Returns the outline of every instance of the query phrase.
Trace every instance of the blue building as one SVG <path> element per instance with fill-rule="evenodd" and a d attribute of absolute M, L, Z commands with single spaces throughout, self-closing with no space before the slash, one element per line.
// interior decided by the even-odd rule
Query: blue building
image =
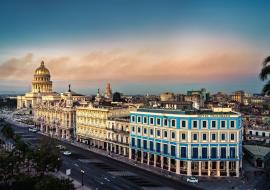
<path fill-rule="evenodd" d="M 215 108 L 211 110 L 201 110 L 187 111 L 163 109 L 145 108 L 141 108 L 136 111 L 130 112 L 130 141 L 129 158 L 139 162 L 173 172 L 177 174 L 205 176 L 234 176 L 238 177 L 242 166 L 242 125 L 241 114 L 234 112 L 229 108 Z"/>

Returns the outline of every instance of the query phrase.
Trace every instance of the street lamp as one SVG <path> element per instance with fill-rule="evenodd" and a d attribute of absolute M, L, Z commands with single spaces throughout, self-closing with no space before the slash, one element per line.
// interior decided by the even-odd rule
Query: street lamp
<path fill-rule="evenodd" d="M 81 169 L 80 171 L 81 173 L 81 182 L 82 186 L 84 186 L 84 182 L 83 179 L 85 171 Z"/>

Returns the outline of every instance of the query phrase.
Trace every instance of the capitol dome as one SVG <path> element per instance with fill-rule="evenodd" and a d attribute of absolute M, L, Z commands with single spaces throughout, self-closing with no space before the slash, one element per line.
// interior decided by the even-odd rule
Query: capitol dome
<path fill-rule="evenodd" d="M 39 67 L 35 70 L 33 82 L 32 80 L 32 92 L 39 93 L 37 92 L 46 93 L 51 93 L 52 91 L 52 81 L 50 79 L 50 74 L 49 70 L 45 67 L 44 61 L 42 61 Z"/>
<path fill-rule="evenodd" d="M 44 62 L 45 61 L 42 61 L 40 66 L 35 70 L 35 75 L 50 75 L 50 74 L 49 70 L 45 67 Z"/>

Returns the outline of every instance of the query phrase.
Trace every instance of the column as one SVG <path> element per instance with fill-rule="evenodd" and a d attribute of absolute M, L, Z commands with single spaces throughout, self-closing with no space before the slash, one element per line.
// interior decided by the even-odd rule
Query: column
<path fill-rule="evenodd" d="M 133 158 L 132 157 L 132 150 L 133 149 L 129 148 L 129 159 Z"/>
<path fill-rule="evenodd" d="M 126 147 L 123 147 L 123 153 L 125 157 L 126 155 Z"/>
<path fill-rule="evenodd" d="M 208 161 L 208 176 L 211 176 L 211 161 Z"/>
<path fill-rule="evenodd" d="M 201 173 L 202 163 L 203 162 L 199 161 L 199 176 L 201 176 Z"/>
<path fill-rule="evenodd" d="M 191 168 L 191 161 L 187 161 L 187 176 L 191 176 L 192 175 Z"/>
<path fill-rule="evenodd" d="M 215 162 L 217 163 L 217 176 L 220 176 L 220 161 Z"/>
<path fill-rule="evenodd" d="M 106 151 L 109 152 L 109 143 L 107 143 Z"/>
<path fill-rule="evenodd" d="M 237 159 L 236 164 L 236 177 L 239 177 L 239 161 Z"/>
<path fill-rule="evenodd" d="M 62 130 L 62 137 L 60 138 L 65 138 L 65 130 Z"/>
<path fill-rule="evenodd" d="M 176 174 L 180 174 L 180 160 L 177 159 L 176 162 Z"/>
<path fill-rule="evenodd" d="M 151 164 L 150 163 L 150 153 L 148 151 L 147 156 L 147 165 Z"/>
<path fill-rule="evenodd" d="M 164 157 L 162 156 L 160 156 L 161 160 L 161 167 L 163 170 L 164 162 Z"/>
<path fill-rule="evenodd" d="M 226 161 L 226 170 L 227 176 L 230 176 L 229 171 L 229 161 Z"/>
<path fill-rule="evenodd" d="M 141 151 L 141 163 L 143 163 L 144 157 L 144 153 L 145 152 Z"/>
<path fill-rule="evenodd" d="M 157 157 L 154 153 L 154 167 L 156 167 L 156 163 Z"/>
<path fill-rule="evenodd" d="M 110 150 L 112 153 L 113 149 L 113 143 L 111 143 L 110 146 Z M 131 152 L 131 149 L 130 150 Z"/>
<path fill-rule="evenodd" d="M 171 158 L 168 158 L 168 171 L 172 170 L 171 169 Z"/>

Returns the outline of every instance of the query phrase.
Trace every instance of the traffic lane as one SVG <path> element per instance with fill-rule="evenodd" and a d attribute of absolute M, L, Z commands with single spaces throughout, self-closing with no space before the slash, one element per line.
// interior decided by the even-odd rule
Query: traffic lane
<path fill-rule="evenodd" d="M 91 156 L 100 159 L 105 162 L 122 169 L 129 171 L 131 171 L 144 178 L 155 183 L 157 183 L 162 186 L 166 186 L 176 188 L 182 187 L 184 189 L 198 189 L 200 188 L 196 187 L 174 180 L 168 179 L 165 177 L 160 176 L 151 172 L 146 171 L 141 169 L 124 163 L 95 153 L 75 146 L 70 144 L 69 143 L 57 140 L 58 143 L 64 145 L 72 151 L 84 156 L 85 157 Z M 36 133 L 31 133 L 33 134 L 39 136 L 37 137 L 42 137 L 49 138 L 49 137 Z M 24 131 L 26 131 L 30 133 L 27 128 L 26 130 L 24 127 Z"/>
<path fill-rule="evenodd" d="M 64 169 L 69 169 L 70 166 L 73 169 L 71 170 L 76 170 L 80 172 L 81 170 L 85 171 L 85 177 L 90 177 L 86 179 L 91 179 L 96 182 L 104 186 L 102 186 L 103 190 L 106 186 L 109 189 L 119 190 L 131 189 L 139 189 L 135 187 L 132 187 L 132 184 L 127 184 L 127 182 L 126 181 L 118 180 L 120 178 L 117 178 L 108 174 L 104 171 L 96 168 L 94 167 L 90 167 L 90 165 L 86 163 L 83 163 L 76 159 L 72 159 L 71 156 L 63 156 L 64 165 L 63 166 Z"/>

